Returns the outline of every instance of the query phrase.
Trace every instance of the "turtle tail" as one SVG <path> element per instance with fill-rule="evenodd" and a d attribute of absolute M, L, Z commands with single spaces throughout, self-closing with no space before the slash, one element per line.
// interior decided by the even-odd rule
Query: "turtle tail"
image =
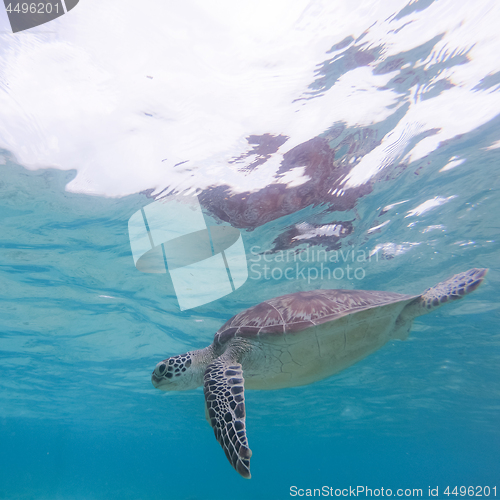
<path fill-rule="evenodd" d="M 419 316 L 427 313 L 448 302 L 459 299 L 472 292 L 479 287 L 487 273 L 488 269 L 474 268 L 467 271 L 457 274 L 446 280 L 428 289 L 410 305 L 412 310 L 413 316 Z"/>

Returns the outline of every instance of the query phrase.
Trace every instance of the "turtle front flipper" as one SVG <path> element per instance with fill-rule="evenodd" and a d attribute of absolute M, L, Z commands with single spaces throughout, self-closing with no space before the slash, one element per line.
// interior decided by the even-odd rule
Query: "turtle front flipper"
<path fill-rule="evenodd" d="M 252 453 L 248 446 L 245 425 L 244 381 L 242 368 L 241 364 L 218 358 L 206 368 L 204 379 L 204 391 L 209 423 L 213 427 L 216 438 L 224 450 L 229 461 L 237 472 L 246 478 L 250 478 L 250 458 Z"/>

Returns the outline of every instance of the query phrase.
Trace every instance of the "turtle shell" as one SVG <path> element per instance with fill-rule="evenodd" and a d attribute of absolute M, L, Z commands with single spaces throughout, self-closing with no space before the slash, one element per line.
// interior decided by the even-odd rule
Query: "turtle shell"
<path fill-rule="evenodd" d="M 230 319 L 219 329 L 214 338 L 214 344 L 222 345 L 235 337 L 245 337 L 245 338 L 282 335 L 289 333 L 296 333 L 314 326 L 328 322 L 353 313 L 419 297 L 408 295 L 379 291 L 370 291 L 326 289 L 293 293 L 265 301 L 241 312 Z"/>

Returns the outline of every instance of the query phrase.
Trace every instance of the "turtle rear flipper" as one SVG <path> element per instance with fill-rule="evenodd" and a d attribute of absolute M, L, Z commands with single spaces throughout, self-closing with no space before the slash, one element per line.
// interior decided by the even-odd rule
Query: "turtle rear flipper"
<path fill-rule="evenodd" d="M 467 271 L 457 274 L 446 280 L 428 289 L 421 295 L 406 307 L 402 314 L 406 318 L 413 318 L 430 312 L 444 304 L 461 298 L 475 290 L 481 285 L 489 269 L 481 268 L 474 268 Z"/>

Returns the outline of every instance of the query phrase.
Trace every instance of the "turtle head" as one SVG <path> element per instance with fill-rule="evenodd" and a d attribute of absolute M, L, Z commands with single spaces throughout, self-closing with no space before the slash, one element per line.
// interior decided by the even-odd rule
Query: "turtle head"
<path fill-rule="evenodd" d="M 166 391 L 174 391 L 194 389 L 200 385 L 203 379 L 203 370 L 201 373 L 201 380 L 199 373 L 200 370 L 196 368 L 195 356 L 190 352 L 170 357 L 158 363 L 152 373 L 151 379 L 154 387 Z"/>

